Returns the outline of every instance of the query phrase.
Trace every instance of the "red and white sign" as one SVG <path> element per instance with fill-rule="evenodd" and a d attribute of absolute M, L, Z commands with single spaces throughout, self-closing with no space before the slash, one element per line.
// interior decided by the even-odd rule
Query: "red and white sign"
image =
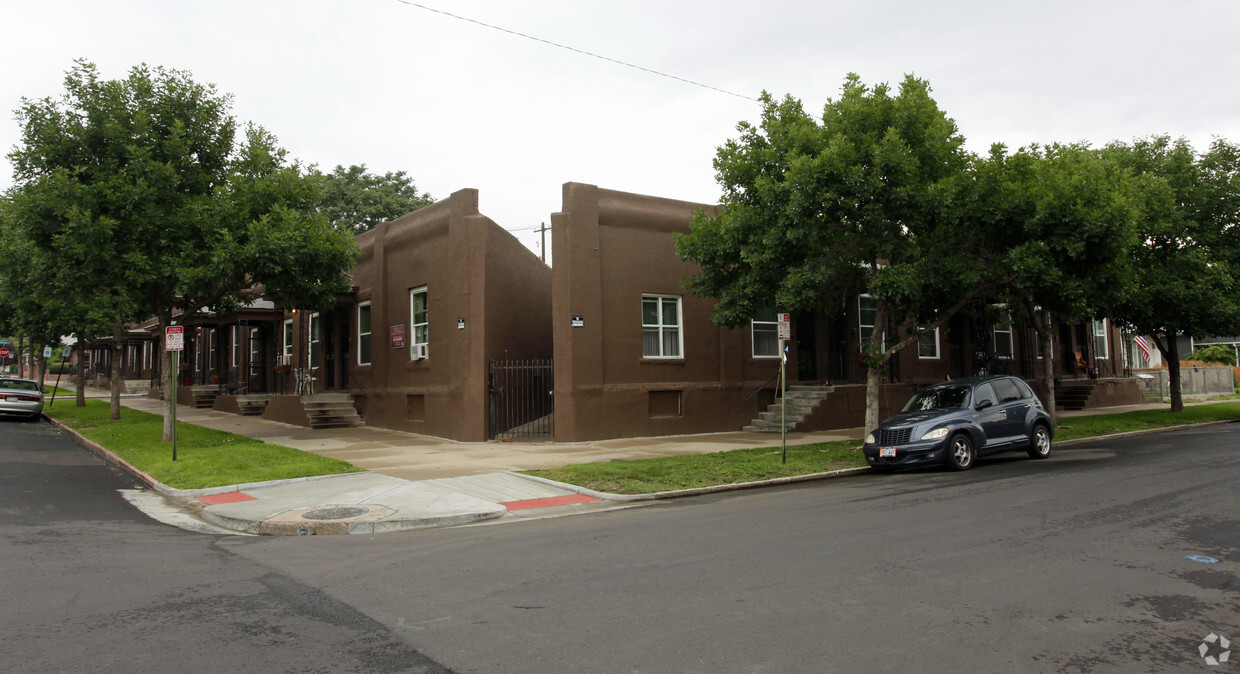
<path fill-rule="evenodd" d="M 10 349 L 6 347 L 0 347 L 0 358 L 7 358 L 12 355 Z"/>
<path fill-rule="evenodd" d="M 184 345 L 183 326 L 167 326 L 165 336 L 165 350 L 170 351 L 180 351 L 184 350 Z"/>
<path fill-rule="evenodd" d="M 395 349 L 404 348 L 405 346 L 406 326 L 403 324 L 399 324 L 390 326 L 390 348 Z"/>
<path fill-rule="evenodd" d="M 788 341 L 791 339 L 790 318 L 790 313 L 780 313 L 778 316 L 777 327 L 778 325 L 778 339 L 782 341 Z"/>

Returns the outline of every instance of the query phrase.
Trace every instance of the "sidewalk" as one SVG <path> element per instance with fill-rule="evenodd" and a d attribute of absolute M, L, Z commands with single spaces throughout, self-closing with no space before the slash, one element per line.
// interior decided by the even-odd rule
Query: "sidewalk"
<path fill-rule="evenodd" d="M 513 472 L 595 461 L 622 460 L 724 451 L 752 447 L 780 447 L 779 434 L 736 432 L 652 438 L 629 438 L 581 443 L 490 442 L 466 443 L 371 427 L 314 430 L 255 417 L 177 406 L 178 421 L 221 430 L 349 462 L 368 472 L 193 490 L 177 490 L 144 477 L 155 490 L 213 524 L 242 533 L 286 535 L 372 533 L 506 519 L 534 518 L 629 506 L 655 498 L 600 493 Z M 861 428 L 836 431 L 787 434 L 789 446 L 861 437 Z M 124 407 L 162 415 L 163 401 L 137 396 L 121 396 Z M 91 388 L 87 397 L 106 398 L 108 392 Z M 56 405 L 74 403 L 58 397 Z"/>
<path fill-rule="evenodd" d="M 467 443 L 371 427 L 314 430 L 255 417 L 177 406 L 178 421 L 221 430 L 349 462 L 368 472 L 191 490 L 177 490 L 142 476 L 156 491 L 210 523 L 241 533 L 283 535 L 374 533 L 509 519 L 547 517 L 592 510 L 626 507 L 669 495 L 633 496 L 601 493 L 514 472 L 596 461 L 623 460 L 714 452 L 754 447 L 780 447 L 779 434 L 732 432 L 649 438 L 630 438 L 578 443 L 495 442 Z M 860 438 L 862 428 L 786 435 L 788 446 Z M 1060 418 L 1161 408 L 1163 404 L 1148 404 L 1059 413 Z M 122 396 L 123 406 L 162 415 L 163 402 L 141 396 Z M 864 467 L 811 476 L 775 480 L 761 484 L 794 482 L 869 471 Z M 682 492 L 677 495 L 741 488 L 737 484 Z M 91 389 L 88 398 L 107 398 L 107 391 Z M 72 404 L 72 400 L 56 399 L 59 404 Z"/>

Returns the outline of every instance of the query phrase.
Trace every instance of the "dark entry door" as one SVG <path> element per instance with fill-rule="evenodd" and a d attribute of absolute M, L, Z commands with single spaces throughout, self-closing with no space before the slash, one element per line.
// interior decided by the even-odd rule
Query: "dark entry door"
<path fill-rule="evenodd" d="M 797 380 L 802 381 L 813 381 L 818 379 L 817 349 L 815 315 L 811 312 L 804 312 L 796 316 Z"/>

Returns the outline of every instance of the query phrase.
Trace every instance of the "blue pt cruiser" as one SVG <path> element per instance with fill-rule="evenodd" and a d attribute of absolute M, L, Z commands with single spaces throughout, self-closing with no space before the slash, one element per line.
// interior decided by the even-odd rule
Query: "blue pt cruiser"
<path fill-rule="evenodd" d="M 1042 459 L 1050 455 L 1055 424 L 1026 382 L 1011 376 L 987 376 L 943 382 L 918 391 L 898 414 L 886 420 L 873 432 L 866 436 L 863 451 L 869 465 L 877 470 L 944 464 L 955 470 L 968 470 L 978 456 L 1024 448 L 1031 458 Z"/>

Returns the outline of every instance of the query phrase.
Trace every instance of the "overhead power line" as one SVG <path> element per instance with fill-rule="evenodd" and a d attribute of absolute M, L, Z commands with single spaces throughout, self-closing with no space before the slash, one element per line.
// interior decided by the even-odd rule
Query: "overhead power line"
<path fill-rule="evenodd" d="M 458 15 L 407 0 L 397 0 L 397 2 L 462 21 L 467 22 L 527 39 L 595 58 L 601 60 L 706 89 L 759 103 L 759 99 L 662 72 L 605 56 L 516 31 L 474 19 Z"/>

